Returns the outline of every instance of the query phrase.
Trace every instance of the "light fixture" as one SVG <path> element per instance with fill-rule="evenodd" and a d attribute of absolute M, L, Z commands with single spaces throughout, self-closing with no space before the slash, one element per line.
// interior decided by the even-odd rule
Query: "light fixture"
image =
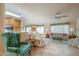
<path fill-rule="evenodd" d="M 5 14 L 10 16 L 17 17 L 17 18 L 21 16 L 18 15 L 10 12 L 5 12 Z"/>
<path fill-rule="evenodd" d="M 74 33 L 74 29 L 72 28 L 70 28 L 71 35 L 75 34 Z"/>
<path fill-rule="evenodd" d="M 75 30 L 72 28 L 70 28 L 70 32 L 73 32 Z"/>

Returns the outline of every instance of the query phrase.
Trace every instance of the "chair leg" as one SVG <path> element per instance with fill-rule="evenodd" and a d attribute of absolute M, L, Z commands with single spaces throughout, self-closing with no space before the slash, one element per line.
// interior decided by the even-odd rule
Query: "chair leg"
<path fill-rule="evenodd" d="M 31 50 L 29 50 L 29 55 L 31 55 Z"/>
<path fill-rule="evenodd" d="M 18 48 L 16 51 L 16 55 L 18 56 Z"/>

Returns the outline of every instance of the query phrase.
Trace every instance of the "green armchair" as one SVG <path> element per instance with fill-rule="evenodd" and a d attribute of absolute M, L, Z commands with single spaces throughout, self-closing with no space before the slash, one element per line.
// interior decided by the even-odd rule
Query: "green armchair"
<path fill-rule="evenodd" d="M 11 56 L 15 55 L 26 56 L 24 55 L 29 55 L 29 54 L 31 50 L 31 44 L 27 42 L 20 42 L 20 33 L 10 32 L 5 32 L 7 33 L 3 33 L 3 38 L 4 48 L 7 56 L 8 55 L 12 55 Z"/>

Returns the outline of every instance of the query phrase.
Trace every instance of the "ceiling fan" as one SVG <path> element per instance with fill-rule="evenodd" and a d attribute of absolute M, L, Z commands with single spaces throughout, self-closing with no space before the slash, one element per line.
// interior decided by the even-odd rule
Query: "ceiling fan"
<path fill-rule="evenodd" d="M 58 13 L 55 13 L 57 14 L 53 17 L 56 19 L 58 19 L 68 17 L 68 15 L 60 13 L 59 11 Z"/>

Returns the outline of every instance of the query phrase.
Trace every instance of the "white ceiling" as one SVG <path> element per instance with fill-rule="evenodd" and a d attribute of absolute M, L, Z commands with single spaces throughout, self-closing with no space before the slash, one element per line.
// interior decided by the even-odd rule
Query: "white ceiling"
<path fill-rule="evenodd" d="M 21 16 L 22 18 L 22 19 L 26 25 L 29 24 L 48 24 L 60 22 L 65 22 L 72 21 L 76 20 L 79 16 L 79 4 L 66 4 L 62 3 L 64 4 L 60 3 L 34 3 L 36 4 L 32 3 L 18 3 L 14 4 L 16 3 L 12 4 L 13 3 L 9 4 L 5 4 L 6 6 L 6 11 L 9 11 L 17 14 Z M 57 20 L 59 19 L 55 19 L 53 18 L 57 12 L 60 12 L 64 14 L 66 14 L 70 17 L 68 17 L 61 19 Z"/>

